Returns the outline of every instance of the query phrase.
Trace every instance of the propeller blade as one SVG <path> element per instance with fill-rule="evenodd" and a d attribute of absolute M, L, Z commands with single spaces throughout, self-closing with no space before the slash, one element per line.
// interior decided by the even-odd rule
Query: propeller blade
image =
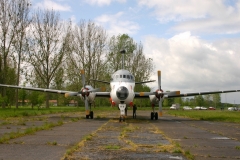
<path fill-rule="evenodd" d="M 65 93 L 65 96 L 66 98 L 70 96 L 76 96 L 80 93 L 76 92 L 67 92 L 69 93 Z"/>
<path fill-rule="evenodd" d="M 85 74 L 84 70 L 81 70 L 82 83 L 85 89 Z"/>
<path fill-rule="evenodd" d="M 158 74 L 158 89 L 161 90 L 161 71 L 159 69 Z"/>
<path fill-rule="evenodd" d="M 159 116 L 162 116 L 162 106 L 163 100 L 164 99 L 160 98 L 159 103 L 159 114 L 158 112 Z"/>

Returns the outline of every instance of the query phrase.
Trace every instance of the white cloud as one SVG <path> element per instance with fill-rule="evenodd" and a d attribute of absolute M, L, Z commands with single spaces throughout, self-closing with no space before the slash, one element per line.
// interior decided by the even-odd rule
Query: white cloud
<path fill-rule="evenodd" d="M 216 0 L 206 1 L 190 0 L 192 1 L 186 0 L 177 0 L 179 1 L 171 0 L 166 1 L 164 0 L 148 0 L 150 1 L 141 0 L 139 2 L 140 6 L 146 6 L 151 9 L 153 9 L 153 14 L 160 23 L 166 23 L 172 21 L 177 22 L 175 26 L 171 28 L 178 31 L 184 31 L 188 30 L 193 31 L 197 31 L 211 33 L 218 33 L 231 34 L 240 32 L 240 1 L 234 6 L 224 4 L 225 1 Z"/>
<path fill-rule="evenodd" d="M 71 7 L 70 6 L 66 4 L 62 4 L 55 2 L 51 0 L 45 0 L 42 2 L 37 3 L 35 7 L 37 7 L 43 9 L 48 9 L 52 10 L 51 9 L 59 11 L 71 11 Z"/>
<path fill-rule="evenodd" d="M 133 21 L 125 20 L 124 16 L 125 16 L 123 12 L 118 12 L 118 13 L 113 15 L 109 15 L 105 14 L 100 16 L 96 18 L 95 17 L 95 22 L 100 25 L 104 27 L 108 32 L 110 35 L 127 34 L 132 35 L 136 33 L 139 29 L 139 25 Z"/>
<path fill-rule="evenodd" d="M 109 5 L 113 2 L 115 1 L 120 3 L 124 3 L 127 1 L 125 0 L 85 0 L 85 2 L 92 5 L 96 5 L 100 6 Z"/>
<path fill-rule="evenodd" d="M 240 63 L 238 62 L 240 58 L 240 53 L 238 52 L 240 49 L 239 42 L 240 44 L 240 39 L 228 40 L 223 40 L 212 43 L 207 42 L 193 35 L 189 32 L 185 32 L 174 36 L 169 39 L 165 39 L 151 36 L 147 36 L 144 41 L 144 51 L 147 57 L 152 58 L 156 69 L 162 71 L 162 88 L 166 90 L 179 90 L 185 92 L 208 91 L 228 89 L 240 89 Z M 152 76 L 152 79 L 157 79 L 157 74 Z M 157 86 L 157 83 L 153 84 L 150 86 Z"/>

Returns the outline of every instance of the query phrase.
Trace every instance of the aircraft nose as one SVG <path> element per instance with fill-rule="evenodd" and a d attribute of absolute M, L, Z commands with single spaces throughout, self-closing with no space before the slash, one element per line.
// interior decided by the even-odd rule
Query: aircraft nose
<path fill-rule="evenodd" d="M 118 88 L 116 92 L 117 97 L 121 100 L 124 100 L 128 97 L 129 93 L 128 89 L 126 87 L 122 86 Z"/>

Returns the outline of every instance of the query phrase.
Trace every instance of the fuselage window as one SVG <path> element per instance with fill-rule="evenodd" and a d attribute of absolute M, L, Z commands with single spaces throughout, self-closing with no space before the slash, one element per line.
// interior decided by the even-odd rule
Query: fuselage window
<path fill-rule="evenodd" d="M 126 75 L 123 75 L 123 78 L 126 78 Z"/>
<path fill-rule="evenodd" d="M 122 75 L 120 75 L 120 78 L 122 78 Z"/>
<path fill-rule="evenodd" d="M 130 79 L 130 75 L 127 75 L 127 79 Z"/>
<path fill-rule="evenodd" d="M 131 74 L 131 79 L 134 80 L 134 78 Z"/>

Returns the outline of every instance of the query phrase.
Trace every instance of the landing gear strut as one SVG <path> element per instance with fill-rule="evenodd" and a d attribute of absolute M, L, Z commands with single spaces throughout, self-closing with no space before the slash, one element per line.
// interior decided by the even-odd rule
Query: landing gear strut
<path fill-rule="evenodd" d="M 90 105 L 89 109 L 90 107 L 90 112 L 88 111 L 86 111 L 86 119 L 90 119 L 88 118 L 93 119 L 94 115 L 93 111 L 91 111 L 91 103 Z"/>
<path fill-rule="evenodd" d="M 119 122 L 123 122 L 121 121 L 125 122 L 126 109 L 125 111 L 126 107 L 126 104 L 119 104 L 120 114 Z"/>
<path fill-rule="evenodd" d="M 152 119 L 158 120 L 158 112 L 155 112 L 154 110 L 154 106 L 153 108 L 153 112 L 151 112 L 151 120 L 154 120 Z"/>

